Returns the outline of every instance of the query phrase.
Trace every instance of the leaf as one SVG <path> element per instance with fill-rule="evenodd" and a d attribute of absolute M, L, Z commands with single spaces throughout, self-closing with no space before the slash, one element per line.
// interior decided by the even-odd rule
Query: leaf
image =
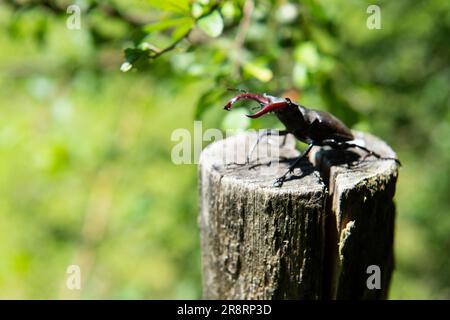
<path fill-rule="evenodd" d="M 188 17 L 179 17 L 181 18 L 166 19 L 159 22 L 153 24 L 149 24 L 143 27 L 144 32 L 149 33 L 156 32 L 154 31 L 159 31 L 175 27 L 177 27 L 189 24 L 189 25 L 193 25 L 193 21 L 192 18 Z"/>
<path fill-rule="evenodd" d="M 137 62 L 143 58 L 148 58 L 149 56 L 150 50 L 146 49 L 132 48 L 126 48 L 125 51 L 125 62 L 121 65 L 120 69 L 122 72 L 126 72 L 132 69 L 137 63 Z"/>
<path fill-rule="evenodd" d="M 210 14 L 202 18 L 197 21 L 198 26 L 209 36 L 214 38 L 220 36 L 222 33 L 224 25 L 222 17 L 219 12 L 216 10 Z"/>
<path fill-rule="evenodd" d="M 293 77 L 293 81 L 294 83 L 297 88 L 304 88 L 308 83 L 308 78 L 307 69 L 305 65 L 301 63 L 296 63 L 294 67 L 292 77 Z"/>
<path fill-rule="evenodd" d="M 319 63 L 320 57 L 315 44 L 311 42 L 305 42 L 296 47 L 295 51 L 294 52 L 294 57 L 296 61 L 305 65 L 311 71 L 315 71 L 319 67 Z"/>
<path fill-rule="evenodd" d="M 293 3 L 287 2 L 280 5 L 277 10 L 275 16 L 277 20 L 280 24 L 288 24 L 294 22 L 298 15 L 299 14 L 298 5 L 297 5 Z"/>
<path fill-rule="evenodd" d="M 134 48 L 126 48 L 125 51 L 126 62 L 132 63 L 139 59 L 140 58 L 145 54 L 147 54 L 147 50 L 145 50 Z"/>
<path fill-rule="evenodd" d="M 164 1 L 158 0 L 147 0 L 147 3 L 153 7 L 164 11 L 169 11 L 178 12 L 186 14 L 189 14 L 189 0 L 162 0 Z"/>
<path fill-rule="evenodd" d="M 133 65 L 127 61 L 126 61 L 121 65 L 120 69 L 122 72 L 126 72 L 132 69 Z"/>
<path fill-rule="evenodd" d="M 221 13 L 225 19 L 230 19 L 234 18 L 237 14 L 238 8 L 236 7 L 237 5 L 236 3 L 228 1 L 227 1 L 225 2 L 224 2 L 221 8 Z"/>
<path fill-rule="evenodd" d="M 263 65 L 251 62 L 248 62 L 244 64 L 243 68 L 246 73 L 252 76 L 258 80 L 262 82 L 266 82 L 270 81 L 273 77 L 273 72 L 268 68 Z"/>
<path fill-rule="evenodd" d="M 203 11 L 203 6 L 196 2 L 192 4 L 191 13 L 194 18 L 198 18 L 203 14 L 204 10 Z"/>
<path fill-rule="evenodd" d="M 177 26 L 176 28 L 172 33 L 172 38 L 175 42 L 176 41 L 186 36 L 191 29 L 194 25 L 194 21 L 191 19 L 189 19 L 189 20 Z"/>

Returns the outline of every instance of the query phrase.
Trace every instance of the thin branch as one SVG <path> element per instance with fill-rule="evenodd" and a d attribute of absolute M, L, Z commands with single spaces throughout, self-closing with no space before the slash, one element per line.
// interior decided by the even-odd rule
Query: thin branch
<path fill-rule="evenodd" d="M 153 59 L 155 59 L 163 54 L 173 50 L 178 46 L 178 44 L 188 37 L 192 30 L 192 28 L 190 28 L 186 33 L 170 45 L 167 47 L 159 51 L 153 51 L 156 53 L 150 57 Z"/>
<path fill-rule="evenodd" d="M 159 51 L 152 51 L 156 53 L 150 57 L 153 59 L 155 59 L 163 54 L 173 50 L 177 47 L 179 43 L 188 38 L 194 27 L 194 26 L 189 29 L 188 29 L 186 33 L 176 40 L 171 44 L 165 48 Z M 200 20 L 200 19 L 209 15 L 213 13 L 218 7 L 220 3 L 221 2 L 218 2 L 210 8 L 207 12 L 203 13 L 200 17 L 196 18 L 196 21 Z"/>
<path fill-rule="evenodd" d="M 234 44 L 234 48 L 236 56 L 235 63 L 235 73 L 237 74 L 239 73 L 240 61 L 239 57 L 241 56 L 240 54 L 244 45 L 246 36 L 250 26 L 251 20 L 251 16 L 253 12 L 254 8 L 254 0 L 246 0 L 244 4 L 243 11 L 243 16 L 238 28 L 238 32 L 235 39 Z"/>

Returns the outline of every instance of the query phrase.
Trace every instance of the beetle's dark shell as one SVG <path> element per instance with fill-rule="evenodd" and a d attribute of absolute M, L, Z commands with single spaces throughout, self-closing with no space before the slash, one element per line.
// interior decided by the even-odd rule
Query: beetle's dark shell
<path fill-rule="evenodd" d="M 355 139 L 349 128 L 340 120 L 329 113 L 316 110 L 307 109 L 300 105 L 296 105 L 275 112 L 276 115 L 281 122 L 285 125 L 287 130 L 293 133 L 296 138 L 306 143 L 314 143 L 319 146 L 323 140 L 332 139 L 339 142 L 349 141 Z"/>
<path fill-rule="evenodd" d="M 319 142 L 328 139 L 332 139 L 339 142 L 349 141 L 355 139 L 350 129 L 340 120 L 331 114 L 323 111 L 310 110 L 309 112 L 312 116 L 316 114 L 315 120 L 312 122 L 310 130 L 309 137 L 314 141 Z"/>

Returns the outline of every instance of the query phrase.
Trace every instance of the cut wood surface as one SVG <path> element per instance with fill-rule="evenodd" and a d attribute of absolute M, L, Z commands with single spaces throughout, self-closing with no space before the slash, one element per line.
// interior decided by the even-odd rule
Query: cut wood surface
<path fill-rule="evenodd" d="M 199 221 L 201 236 L 203 287 L 204 298 L 211 299 L 378 299 L 386 297 L 393 268 L 393 243 L 395 208 L 393 200 L 398 171 L 398 167 L 394 160 L 381 160 L 370 156 L 364 159 L 365 153 L 352 149 L 345 151 L 314 147 L 307 162 L 306 158 L 281 188 L 273 186 L 274 180 L 286 171 L 290 162 L 299 154 L 293 137 L 289 135 L 286 139 L 275 136 L 261 142 L 257 150 L 267 150 L 266 154 L 254 155 L 249 164 L 244 164 L 249 148 L 256 138 L 256 133 L 244 133 L 213 143 L 202 152 L 199 165 L 199 202 L 200 206 Z M 386 157 L 397 156 L 388 145 L 372 135 L 354 132 L 356 138 L 368 148 Z M 380 289 L 373 288 L 367 283 L 374 270 L 368 271 L 369 265 L 380 267 Z"/>

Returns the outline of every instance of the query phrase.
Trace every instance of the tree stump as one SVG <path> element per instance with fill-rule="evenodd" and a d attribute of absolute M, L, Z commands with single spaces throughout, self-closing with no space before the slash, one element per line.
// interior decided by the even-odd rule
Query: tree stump
<path fill-rule="evenodd" d="M 363 159 L 365 154 L 355 149 L 343 151 L 314 147 L 307 162 L 306 158 L 281 188 L 273 186 L 274 180 L 286 171 L 290 161 L 300 153 L 295 148 L 295 139 L 289 135 L 283 145 L 283 137 L 276 136 L 262 141 L 257 150 L 267 150 L 266 154 L 255 157 L 248 165 L 244 162 L 250 146 L 256 138 L 256 133 L 244 133 L 210 144 L 201 154 L 199 167 L 200 193 L 199 197 L 200 211 L 198 219 L 201 235 L 203 285 L 203 296 L 207 299 L 382 299 L 386 297 L 393 268 L 393 244 L 395 209 L 393 200 L 398 171 L 398 165 L 393 160 L 381 160 L 371 157 Z M 386 157 L 396 157 L 390 146 L 372 135 L 354 132 L 355 136 L 368 148 Z M 379 267 L 378 275 L 373 266 Z"/>

